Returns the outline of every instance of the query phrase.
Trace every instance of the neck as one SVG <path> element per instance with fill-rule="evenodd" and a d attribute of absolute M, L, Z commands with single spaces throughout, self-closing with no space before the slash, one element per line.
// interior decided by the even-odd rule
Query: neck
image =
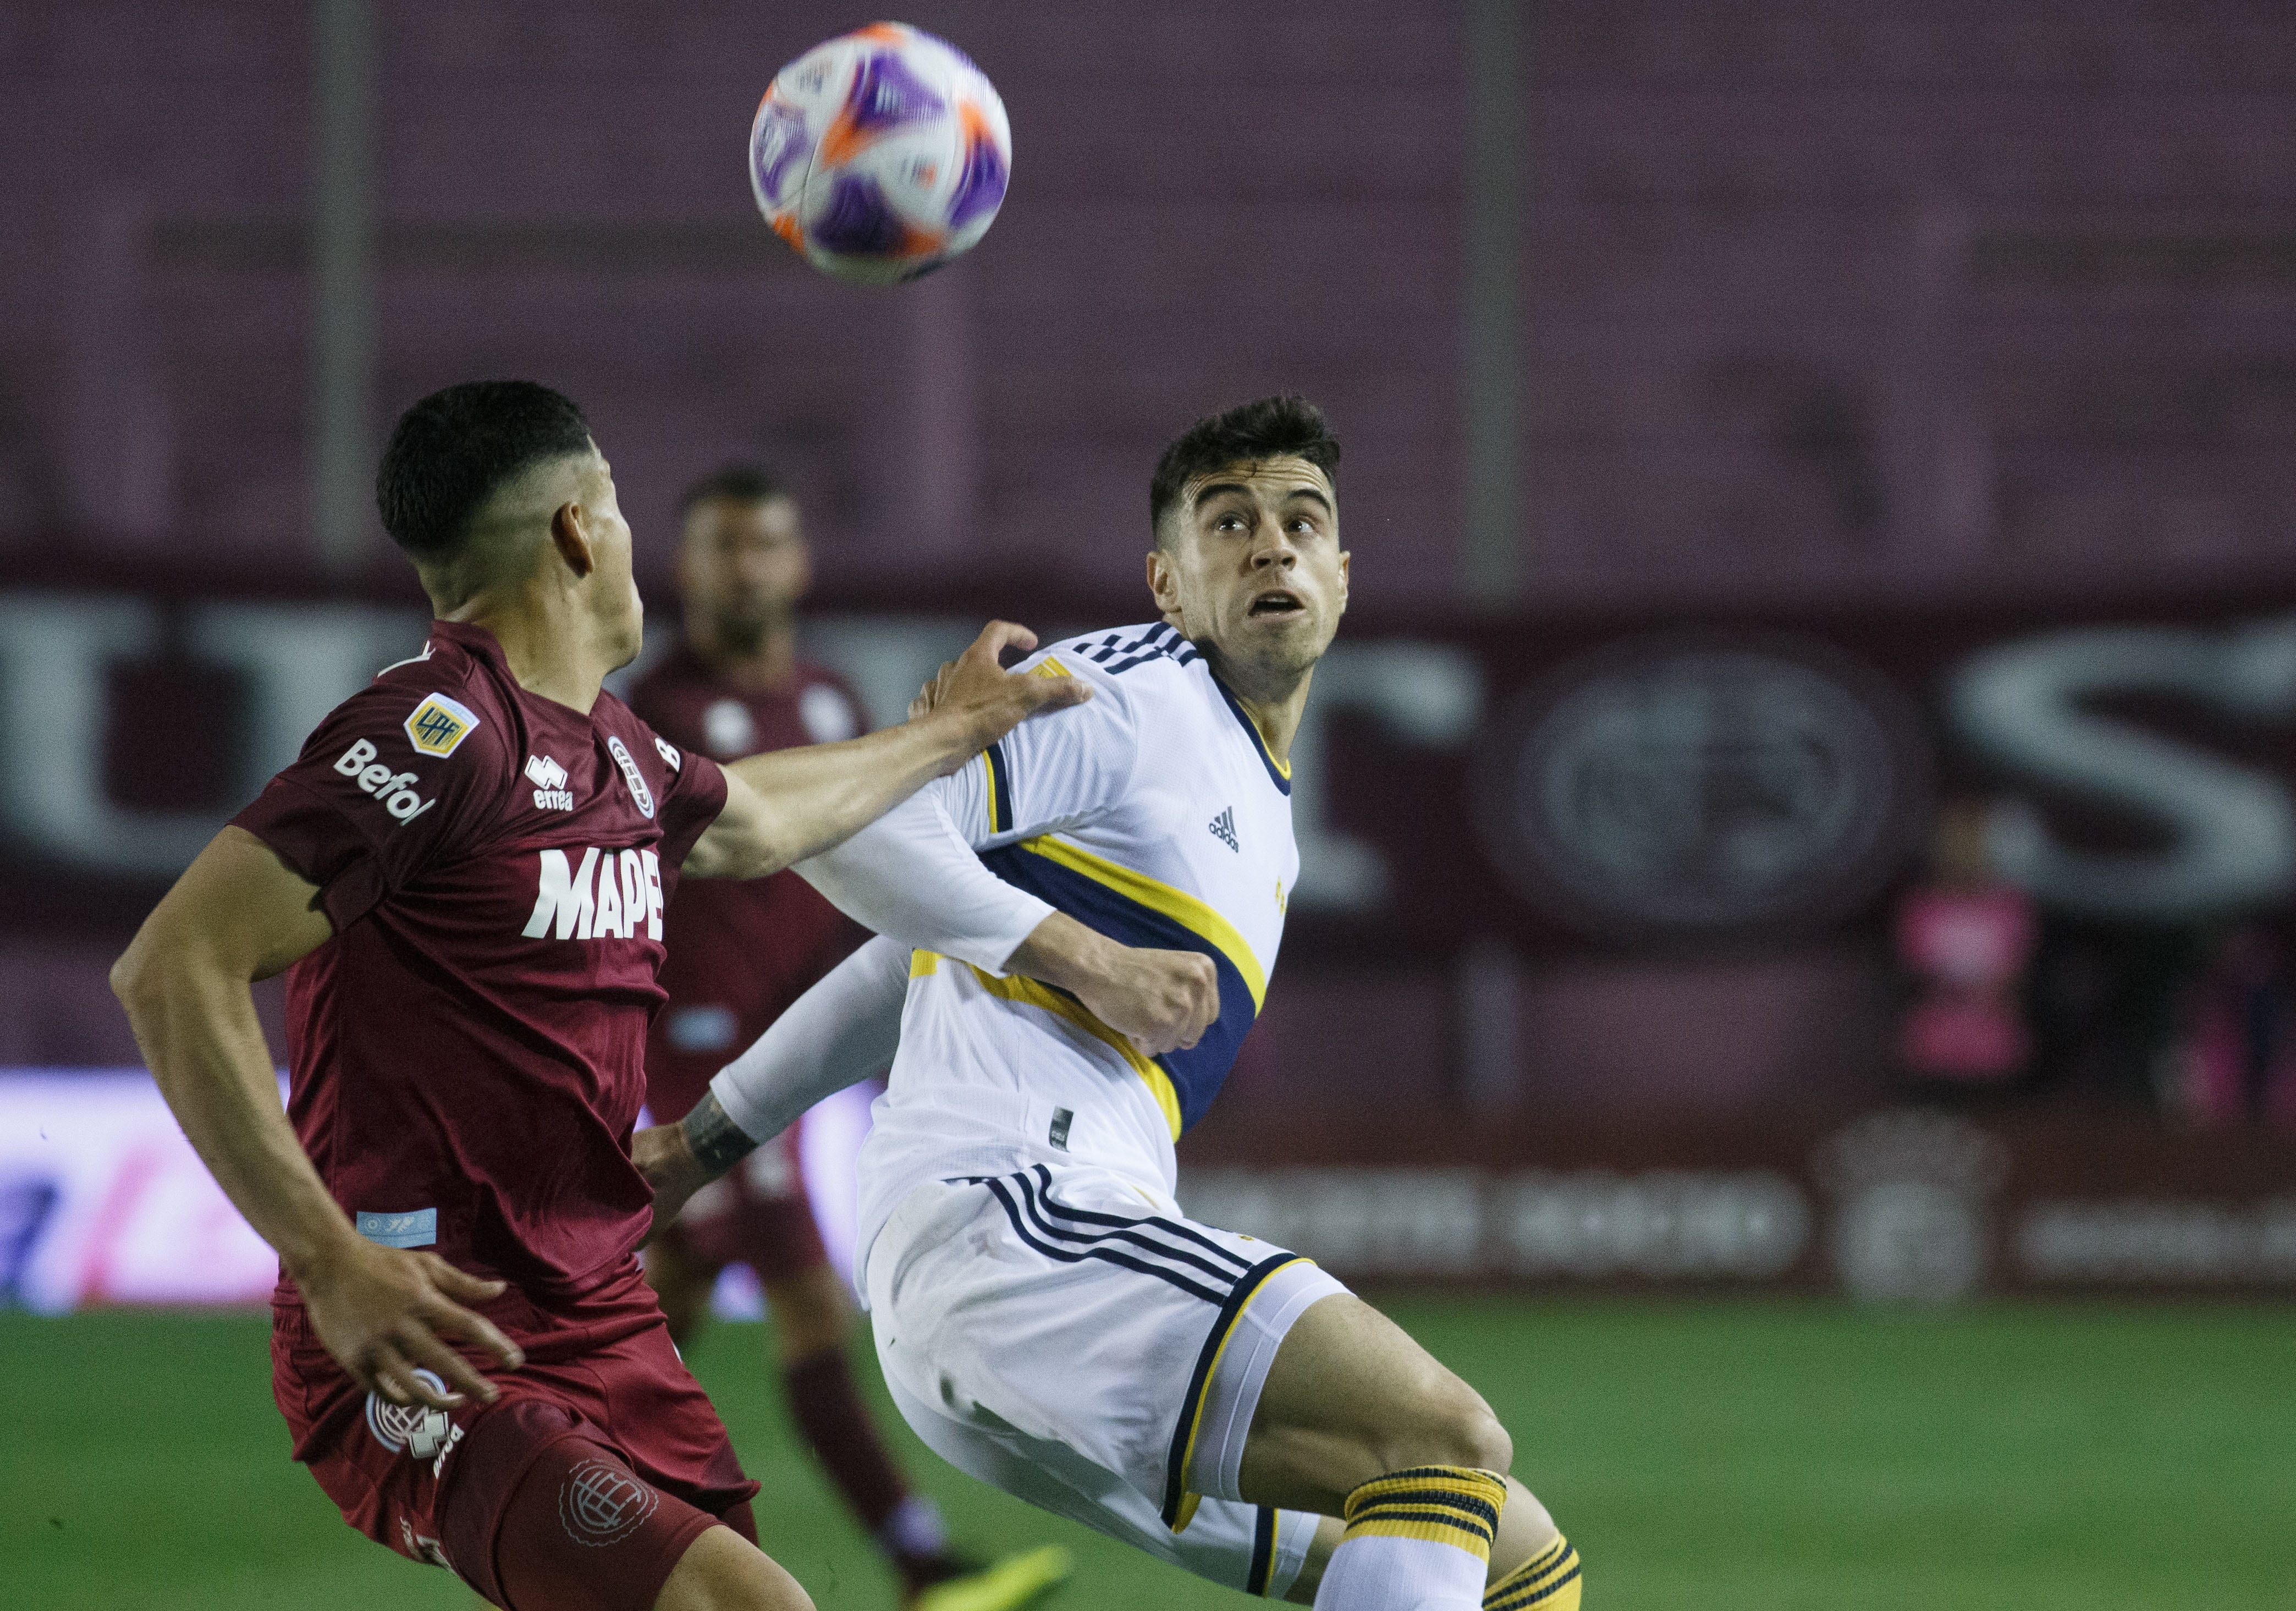
<path fill-rule="evenodd" d="M 490 634 L 500 645 L 513 678 L 526 691 L 586 714 L 594 707 L 605 675 L 620 661 L 599 643 L 595 625 L 577 614 L 562 595 L 480 593 L 451 609 L 438 611 L 439 619 L 478 627 Z"/>
<path fill-rule="evenodd" d="M 686 637 L 690 647 L 715 675 L 731 686 L 751 691 L 769 692 L 786 685 L 794 675 L 797 658 L 797 636 L 793 616 L 784 616 L 768 624 L 752 641 L 735 640 L 704 621 L 690 622 Z"/>
<path fill-rule="evenodd" d="M 1288 769 L 1291 763 L 1291 750 L 1302 719 L 1312 681 L 1312 665 L 1289 679 L 1257 679 L 1237 674 L 1237 668 L 1216 657 L 1211 666 L 1254 725 L 1275 763 Z"/>

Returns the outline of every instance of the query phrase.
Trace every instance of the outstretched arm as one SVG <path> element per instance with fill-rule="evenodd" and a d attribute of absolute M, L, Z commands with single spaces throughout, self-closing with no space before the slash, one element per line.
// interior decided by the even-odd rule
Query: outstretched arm
<path fill-rule="evenodd" d="M 332 937 L 330 920 L 317 906 L 318 889 L 285 866 L 269 846 L 241 827 L 228 826 L 203 851 L 149 917 L 112 971 L 112 982 L 160 1089 L 190 1142 L 234 1205 L 274 1249 L 300 1292 L 323 1344 L 354 1380 L 395 1402 L 447 1407 L 470 1393 L 492 1401 L 496 1390 L 439 1336 L 459 1335 L 512 1369 L 522 1361 L 518 1348 L 463 1303 L 499 1295 L 503 1283 L 476 1279 L 431 1254 L 382 1247 L 360 1237 L 311 1164 L 279 1105 L 275 1066 L 252 1002 L 251 982 L 274 975 Z M 437 1393 L 415 1377 L 426 1366 L 460 1393 Z"/>
<path fill-rule="evenodd" d="M 685 875 L 694 877 L 763 876 L 835 845 L 934 778 L 955 770 L 1032 714 L 1084 703 L 1092 690 L 1074 680 L 1023 678 L 1002 671 L 998 657 L 1007 647 L 1025 651 L 1035 646 L 1033 633 L 1007 622 L 991 622 L 949 670 L 944 692 L 930 711 L 911 720 L 853 741 L 767 752 L 727 765 L 727 801 L 717 819 L 702 833 L 684 865 Z"/>
<path fill-rule="evenodd" d="M 633 1138 L 632 1157 L 654 1188 L 656 1224 L 673 1219 L 688 1197 L 825 1097 L 885 1068 L 895 1056 L 910 966 L 910 949 L 882 938 L 869 941 L 800 997 L 753 1044 L 723 1069 L 684 1121 L 640 1131 Z"/>

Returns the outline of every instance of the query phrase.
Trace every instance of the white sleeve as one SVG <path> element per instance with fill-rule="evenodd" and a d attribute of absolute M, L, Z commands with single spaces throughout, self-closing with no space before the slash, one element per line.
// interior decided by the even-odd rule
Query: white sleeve
<path fill-rule="evenodd" d="M 936 951 L 1000 974 L 1014 949 L 1055 908 L 1002 881 L 979 860 L 973 851 L 1087 823 L 1125 797 L 1139 757 L 1134 710 L 1114 679 L 1092 669 L 1076 672 L 1046 654 L 1037 662 L 1052 675 L 1086 675 L 1095 693 L 1086 703 L 1029 719 L 956 773 L 937 781 L 828 851 L 799 864 L 797 870 L 838 908 L 863 925 L 912 948 Z"/>
<path fill-rule="evenodd" d="M 869 941 L 793 1003 L 760 1038 L 715 1076 L 709 1089 L 735 1124 L 755 1142 L 767 1141 L 824 1098 L 884 1069 L 895 1057 L 910 967 L 909 949 L 882 938 Z"/>
<path fill-rule="evenodd" d="M 1012 952 L 1054 910 L 1048 903 L 1006 883 L 988 869 L 950 820 L 935 790 L 929 786 L 834 849 L 797 864 L 795 869 L 837 908 L 860 924 L 898 942 L 905 958 L 907 948 L 936 951 L 1000 974 Z"/>

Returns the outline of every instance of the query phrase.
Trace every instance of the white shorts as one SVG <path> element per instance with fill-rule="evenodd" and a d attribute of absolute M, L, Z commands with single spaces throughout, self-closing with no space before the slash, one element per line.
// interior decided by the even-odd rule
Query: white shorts
<path fill-rule="evenodd" d="M 1008 1176 L 918 1185 L 901 1200 L 869 1252 L 866 1280 L 878 1353 L 895 1402 L 921 1438 L 952 1464 L 1007 1492 L 1230 1588 L 1279 1598 L 1296 1577 L 1319 1517 L 1245 1504 L 1237 1493 L 1243 1443 L 1277 1345 L 1310 1303 L 1346 1288 L 1308 1261 L 1252 1238 L 1188 1221 L 1169 1201 L 1104 1168 L 1038 1164 Z"/>

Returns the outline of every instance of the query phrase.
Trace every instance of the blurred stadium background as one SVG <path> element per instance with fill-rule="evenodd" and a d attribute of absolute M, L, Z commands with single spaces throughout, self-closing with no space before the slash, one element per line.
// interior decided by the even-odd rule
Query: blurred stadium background
<path fill-rule="evenodd" d="M 765 233 L 741 177 L 742 131 L 778 63 L 865 17 L 816 4 L 0 4 L 0 1599 L 48 1606 L 450 1605 L 455 1585 L 362 1544 L 287 1460 L 260 1341 L 269 1256 L 213 1194 L 148 1085 L 103 975 L 156 893 L 331 705 L 422 639 L 421 597 L 372 517 L 372 458 L 391 415 L 439 384 L 515 373 L 579 399 L 615 465 L 661 641 L 677 491 L 729 457 L 777 465 L 802 497 L 823 577 L 807 642 L 887 719 L 987 612 L 1056 631 L 1138 619 L 1146 473 L 1161 444 L 1200 413 L 1277 389 L 1316 398 L 1338 427 L 1355 604 L 1299 753 L 1302 856 L 1281 981 L 1217 1112 L 1181 1149 L 1191 1211 L 1291 1242 L 1395 1300 L 1514 1423 L 1523 1470 L 1568 1521 L 1603 1607 L 2284 1607 L 2294 1588 L 2296 1171 L 2296 20 L 2240 0 L 1840 3 L 929 4 L 903 13 L 972 53 L 1011 108 L 1015 178 L 988 242 L 952 269 L 892 292 L 825 281 Z M 786 1439 L 750 1334 L 720 1327 L 696 1356 L 767 1495 L 766 1533 L 826 1607 L 884 1603 L 889 1590 Z M 1219 1596 L 1089 1544 L 1070 1606 L 1206 1605 Z M 1051 1525 L 941 1469 L 937 1491 L 974 1533 L 1018 1543 Z"/>

